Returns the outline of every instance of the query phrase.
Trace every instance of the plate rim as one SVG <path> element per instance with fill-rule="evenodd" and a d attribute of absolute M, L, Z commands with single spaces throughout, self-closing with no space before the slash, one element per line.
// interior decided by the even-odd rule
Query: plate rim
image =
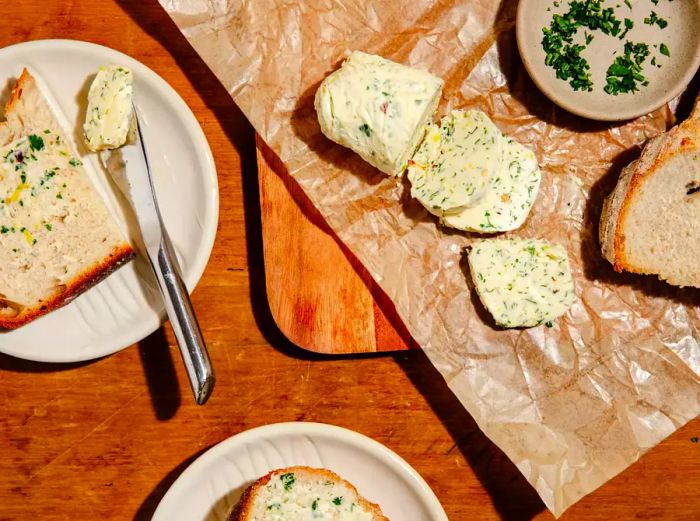
<path fill-rule="evenodd" d="M 187 475 L 196 473 L 218 459 L 222 459 L 229 448 L 236 445 L 254 442 L 266 436 L 315 435 L 324 435 L 346 443 L 366 452 L 387 465 L 398 474 L 409 477 L 420 499 L 427 509 L 433 521 L 448 521 L 448 518 L 438 498 L 425 480 L 408 462 L 388 447 L 371 437 L 344 427 L 320 422 L 297 422 L 291 421 L 262 425 L 244 430 L 217 443 L 208 449 L 188 465 L 168 489 L 159 502 L 152 518 L 153 521 L 158 521 L 165 504 L 181 494 L 187 482 Z"/>
<path fill-rule="evenodd" d="M 516 15 L 515 31 L 518 53 L 525 68 L 530 78 L 537 87 L 549 100 L 570 113 L 591 120 L 609 122 L 620 122 L 629 121 L 638 117 L 646 115 L 660 108 L 680 94 L 686 89 L 700 68 L 700 37 L 695 49 L 695 57 L 690 66 L 685 72 L 674 88 L 666 91 L 664 95 L 656 101 L 650 102 L 635 109 L 611 114 L 604 112 L 598 112 L 580 108 L 558 95 L 554 90 L 550 88 L 549 83 L 539 76 L 532 65 L 534 58 L 528 51 L 525 43 L 526 11 L 541 3 L 540 0 L 519 0 Z M 698 5 L 700 10 L 700 0 L 694 0 Z"/>
<path fill-rule="evenodd" d="M 58 39 L 39 39 L 16 43 L 0 49 L 0 55 L 26 49 L 30 52 L 49 46 L 61 45 L 70 50 L 88 50 L 104 54 L 106 60 L 123 60 L 129 62 L 132 69 L 150 79 L 168 106 L 174 107 L 173 111 L 183 116 L 181 120 L 187 134 L 205 146 L 195 148 L 200 150 L 197 160 L 206 166 L 203 177 L 208 179 L 211 186 L 210 194 L 205 200 L 212 213 L 212 225 L 208 228 L 204 228 L 201 238 L 202 244 L 199 250 L 201 254 L 197 256 L 188 274 L 182 274 L 189 293 L 193 291 L 203 276 L 212 254 L 220 216 L 220 196 L 217 168 L 209 142 L 197 118 L 179 93 L 159 74 L 136 58 L 115 49 L 89 41 L 57 38 Z M 59 351 L 47 351 L 46 356 L 32 354 L 28 356 L 23 352 L 6 348 L 0 340 L 0 353 L 19 359 L 37 362 L 63 364 L 67 363 L 86 362 L 112 355 L 137 343 L 151 335 L 163 325 L 166 313 L 162 309 L 158 314 L 158 323 L 154 326 L 144 321 L 144 326 L 125 336 L 122 342 L 112 344 L 106 343 L 107 348 L 92 350 L 86 355 L 80 355 L 76 350 L 63 357 Z M 31 327 L 30 323 L 22 327 Z"/>

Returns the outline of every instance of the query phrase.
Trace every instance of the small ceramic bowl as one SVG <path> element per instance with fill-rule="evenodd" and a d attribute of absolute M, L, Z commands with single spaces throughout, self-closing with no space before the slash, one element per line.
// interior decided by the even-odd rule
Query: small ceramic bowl
<path fill-rule="evenodd" d="M 593 91 L 575 91 L 566 80 L 558 79 L 553 68 L 545 64 L 545 53 L 542 43 L 544 27 L 548 28 L 555 14 L 564 15 L 569 9 L 569 0 L 520 0 L 517 14 L 516 29 L 518 48 L 524 64 L 534 82 L 547 97 L 563 108 L 575 114 L 595 120 L 614 121 L 628 120 L 651 112 L 681 93 L 692 79 L 700 64 L 700 0 L 660 0 L 655 4 L 650 0 L 633 0 L 627 3 L 622 0 L 608 0 L 601 3 L 603 9 L 612 8 L 617 19 L 624 22 L 625 17 L 633 22 L 633 26 L 622 39 L 617 36 L 607 35 L 600 31 L 579 27 L 573 43 L 584 43 L 586 33 L 594 37 L 580 55 L 589 62 Z M 650 83 L 633 93 L 608 94 L 604 90 L 606 83 L 606 72 L 617 56 L 624 55 L 625 41 L 647 44 L 651 53 L 643 63 L 642 73 Z M 668 23 L 663 29 L 656 23 L 650 25 L 643 20 L 650 18 L 652 11 Z M 670 57 L 661 53 L 661 43 L 668 47 Z"/>

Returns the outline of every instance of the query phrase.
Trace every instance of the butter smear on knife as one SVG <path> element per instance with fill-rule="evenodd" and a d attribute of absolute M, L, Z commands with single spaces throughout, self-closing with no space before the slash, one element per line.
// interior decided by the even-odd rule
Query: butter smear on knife
<path fill-rule="evenodd" d="M 90 150 L 97 151 L 117 148 L 134 139 L 136 129 L 132 103 L 133 91 L 133 74 L 127 67 L 113 65 L 108 67 L 101 67 L 91 85 L 88 95 L 88 104 L 85 122 L 83 128 L 87 145 Z"/>

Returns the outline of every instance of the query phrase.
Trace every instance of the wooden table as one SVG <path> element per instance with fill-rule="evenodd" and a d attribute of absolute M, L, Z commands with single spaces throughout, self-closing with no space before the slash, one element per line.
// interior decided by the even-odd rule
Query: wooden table
<path fill-rule="evenodd" d="M 73 0 L 21 0 L 6 8 L 0 22 L 1 46 L 33 39 L 62 37 L 93 41 L 127 53 L 154 69 L 182 95 L 197 116 L 215 154 L 221 191 L 221 213 L 218 235 L 210 263 L 193 297 L 219 378 L 213 397 L 204 408 L 194 405 L 169 326 L 136 345 L 100 361 L 64 366 L 31 363 L 0 355 L 0 520 L 148 520 L 165 491 L 190 462 L 210 446 L 245 429 L 278 421 L 311 420 L 341 425 L 373 437 L 399 453 L 423 475 L 442 502 L 450 519 L 552 519 L 539 499 L 509 460 L 483 436 L 420 350 L 391 356 L 322 357 L 298 350 L 280 334 L 271 318 L 265 295 L 253 130 L 224 90 L 154 0 L 88 2 Z M 700 434 L 700 420 L 683 428 L 626 471 L 570 509 L 563 519 L 700 519 L 700 444 L 690 440 Z"/>

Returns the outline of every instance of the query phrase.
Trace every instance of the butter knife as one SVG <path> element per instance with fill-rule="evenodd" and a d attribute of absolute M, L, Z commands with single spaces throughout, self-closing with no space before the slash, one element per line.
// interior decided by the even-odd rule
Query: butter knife
<path fill-rule="evenodd" d="M 163 223 L 158 206 L 146 149 L 137 110 L 134 105 L 133 110 L 136 129 L 134 142 L 120 148 L 121 157 L 125 164 L 122 173 L 126 179 L 115 179 L 116 183 L 130 201 L 139 225 L 146 252 L 163 298 L 164 305 L 179 347 L 196 403 L 201 405 L 205 403 L 211 394 L 215 381 L 215 376 L 206 346 L 185 285 L 182 279 L 177 259 L 171 242 Z"/>

